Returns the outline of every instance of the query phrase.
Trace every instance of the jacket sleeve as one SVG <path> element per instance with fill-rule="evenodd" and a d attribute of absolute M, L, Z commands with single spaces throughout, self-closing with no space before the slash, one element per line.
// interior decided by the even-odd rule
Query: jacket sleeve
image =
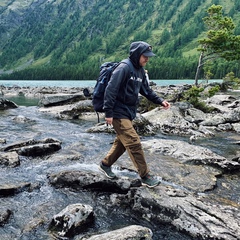
<path fill-rule="evenodd" d="M 140 90 L 140 94 L 144 96 L 149 100 L 156 104 L 161 104 L 162 106 L 162 102 L 164 101 L 164 99 L 158 96 L 150 87 L 147 81 L 146 77 L 143 77 L 143 80 L 142 85 Z"/>
<path fill-rule="evenodd" d="M 129 69 L 127 65 L 123 63 L 121 63 L 113 72 L 107 87 L 106 88 L 104 96 L 104 105 L 105 117 L 109 118 L 112 117 L 113 117 L 113 110 L 120 88 L 122 85 L 124 80 L 125 80 L 129 73 Z"/>

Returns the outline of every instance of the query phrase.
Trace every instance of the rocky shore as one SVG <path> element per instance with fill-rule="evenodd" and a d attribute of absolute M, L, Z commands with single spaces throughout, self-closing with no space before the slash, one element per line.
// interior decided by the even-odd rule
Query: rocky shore
<path fill-rule="evenodd" d="M 226 176 L 232 176 L 238 184 L 235 189 L 240 189 L 239 177 L 240 161 L 240 94 L 232 92 L 220 93 L 210 98 L 204 99 L 205 103 L 215 109 L 213 113 L 205 113 L 195 108 L 190 103 L 173 100 L 185 86 L 175 86 L 161 87 L 153 86 L 156 92 L 172 102 L 172 107 L 168 110 L 164 110 L 160 107 L 156 107 L 152 110 L 139 114 L 134 121 L 134 126 L 142 137 L 142 141 L 150 169 L 159 176 L 162 182 L 158 187 L 151 189 L 142 186 L 133 166 L 127 155 L 113 167 L 118 177 L 115 181 L 105 178 L 97 169 L 73 171 L 67 169 L 47 175 L 48 184 L 63 191 L 71 190 L 78 194 L 88 193 L 91 199 L 95 199 L 97 194 L 101 193 L 104 197 L 100 204 L 105 205 L 110 209 L 120 209 L 123 214 L 130 215 L 143 219 L 156 226 L 164 224 L 172 226 L 179 231 L 194 239 L 240 239 L 240 198 L 239 191 L 234 192 L 235 198 L 231 199 L 227 194 L 220 196 L 215 193 L 219 186 L 219 180 Z M 88 120 L 94 123 L 86 132 L 92 133 L 113 134 L 113 129 L 106 126 L 103 120 L 104 116 L 100 114 L 100 123 L 97 123 L 97 116 L 92 107 L 91 100 L 91 95 L 87 96 L 81 88 L 30 88 L 8 87 L 0 86 L 0 111 L 3 112 L 9 109 L 18 108 L 18 105 L 8 99 L 13 96 L 22 96 L 39 99 L 38 112 L 64 121 L 75 120 Z M 135 239 L 157 239 L 150 227 L 135 225 L 131 225 L 108 232 L 103 233 L 87 231 L 97 216 L 94 208 L 91 204 L 98 204 L 89 199 L 89 204 L 85 204 L 77 202 L 69 205 L 60 212 L 56 212 L 51 219 L 36 218 L 34 223 L 30 223 L 23 231 L 26 235 L 43 225 L 48 226 L 46 231 L 51 232 L 58 239 L 94 239 L 103 240 L 116 239 L 120 240 Z M 75 149 L 71 145 L 71 151 L 61 146 L 65 143 L 58 139 L 50 138 L 37 140 L 33 138 L 28 140 L 22 139 L 12 142 L 0 136 L 0 168 L 18 168 L 22 158 L 36 158 L 44 160 L 47 154 L 47 161 L 57 161 L 79 159 L 79 145 Z M 209 149 L 204 142 L 223 132 L 233 133 L 235 137 L 233 143 L 236 149 L 230 155 L 220 154 Z M 13 184 L 0 184 L 0 199 L 17 195 L 21 192 L 33 191 L 39 187 L 29 182 L 17 182 Z M 6 224 L 10 225 L 14 214 L 13 210 L 0 207 L 0 225 L 3 229 Z M 32 124 L 30 119 L 23 115 L 14 116 L 16 124 L 23 123 Z M 223 181 L 222 186 L 227 188 L 227 183 Z M 129 172 L 128 176 L 123 175 L 125 171 Z M 155 136 L 161 132 L 161 138 Z"/>

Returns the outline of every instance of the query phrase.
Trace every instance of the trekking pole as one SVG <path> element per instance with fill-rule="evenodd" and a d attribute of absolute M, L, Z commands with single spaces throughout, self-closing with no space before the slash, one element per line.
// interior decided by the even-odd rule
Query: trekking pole
<path fill-rule="evenodd" d="M 100 113 L 96 112 L 98 120 L 98 123 L 100 123 L 100 119 L 99 114 Z"/>

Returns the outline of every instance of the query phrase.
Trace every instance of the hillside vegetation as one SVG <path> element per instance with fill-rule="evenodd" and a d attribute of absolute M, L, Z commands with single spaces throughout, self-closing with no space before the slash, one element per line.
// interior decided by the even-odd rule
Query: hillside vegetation
<path fill-rule="evenodd" d="M 207 9 L 213 4 L 222 5 L 225 14 L 233 19 L 236 26 L 235 30 L 236 34 L 240 34 L 240 17 L 236 15 L 240 10 L 240 0 L 199 0 L 195 1 L 183 0 L 147 0 L 143 1 L 135 0 L 123 0 L 119 1 L 109 0 L 10 0 L 0 0 L 0 74 L 0 78 L 5 79 L 95 79 L 98 74 L 100 64 L 106 61 L 119 61 L 128 56 L 129 46 L 132 41 L 146 41 L 151 44 L 157 56 L 151 59 L 147 66 L 151 79 L 167 79 L 194 78 L 199 54 L 197 50 L 199 38 L 203 37 L 206 30 L 202 18 L 207 15 Z M 222 78 L 231 71 L 239 77 L 239 63 L 217 60 L 212 68 L 213 78 Z"/>

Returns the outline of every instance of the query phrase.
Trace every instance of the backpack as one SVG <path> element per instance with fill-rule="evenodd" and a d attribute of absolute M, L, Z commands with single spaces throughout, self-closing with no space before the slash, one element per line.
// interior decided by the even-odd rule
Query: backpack
<path fill-rule="evenodd" d="M 92 99 L 92 103 L 95 111 L 98 112 L 104 112 L 103 106 L 104 102 L 104 96 L 105 90 L 111 77 L 112 73 L 116 68 L 116 67 L 120 65 L 120 63 L 124 63 L 128 65 L 130 68 L 131 72 L 133 72 L 133 67 L 131 62 L 127 59 L 124 60 L 120 62 L 107 62 L 103 63 L 100 67 L 100 73 L 93 91 Z"/>

